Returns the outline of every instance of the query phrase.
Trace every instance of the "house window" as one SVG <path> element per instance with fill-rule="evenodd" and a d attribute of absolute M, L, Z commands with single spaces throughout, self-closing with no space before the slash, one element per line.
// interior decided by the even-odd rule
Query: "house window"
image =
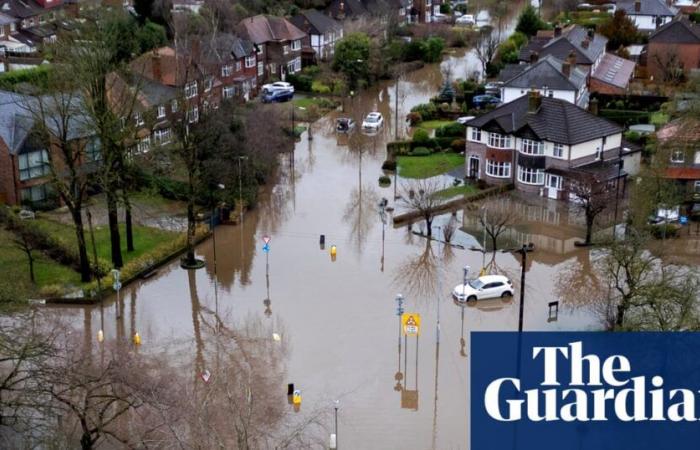
<path fill-rule="evenodd" d="M 247 56 L 245 59 L 245 66 L 246 68 L 250 68 L 255 67 L 256 61 L 256 60 L 255 56 Z"/>
<path fill-rule="evenodd" d="M 510 178 L 511 174 L 511 162 L 499 162 L 488 160 L 486 162 L 486 174 L 492 177 L 501 178 Z"/>
<path fill-rule="evenodd" d="M 601 147 L 597 147 L 596 149 L 595 160 L 600 160 L 602 157 L 602 151 Z"/>
<path fill-rule="evenodd" d="M 101 147 L 99 139 L 94 138 L 87 141 L 84 149 L 85 157 L 87 161 L 98 161 L 102 159 L 101 152 Z"/>
<path fill-rule="evenodd" d="M 44 201 L 48 199 L 51 192 L 50 185 L 48 184 L 43 184 L 21 189 L 20 193 L 22 202 L 39 202 Z"/>
<path fill-rule="evenodd" d="M 198 107 L 194 105 L 187 113 L 187 115 L 189 123 L 193 123 L 198 122 L 199 116 Z"/>
<path fill-rule="evenodd" d="M 236 94 L 236 87 L 234 86 L 228 86 L 223 88 L 223 98 L 227 99 L 229 98 L 233 98 Z"/>
<path fill-rule="evenodd" d="M 563 158 L 564 156 L 564 145 L 562 144 L 555 143 L 553 146 L 553 156 L 559 158 Z"/>
<path fill-rule="evenodd" d="M 150 149 L 150 137 L 145 137 L 138 142 L 137 147 L 137 152 L 140 153 L 145 153 L 149 151 Z"/>
<path fill-rule="evenodd" d="M 695 182 L 694 180 L 694 192 L 696 193 L 700 193 L 700 180 L 696 180 Z"/>
<path fill-rule="evenodd" d="M 471 140 L 477 142 L 481 142 L 481 130 L 478 128 L 471 128 Z"/>
<path fill-rule="evenodd" d="M 683 163 L 684 161 L 684 151 L 682 150 L 674 150 L 671 155 L 671 162 L 674 163 Z"/>
<path fill-rule="evenodd" d="M 293 51 L 297 51 L 301 49 L 301 40 L 296 40 L 292 42 L 291 50 L 292 49 Z"/>
<path fill-rule="evenodd" d="M 164 118 L 166 114 L 166 110 L 165 106 L 161 106 L 163 105 L 157 107 L 157 118 L 160 119 Z"/>
<path fill-rule="evenodd" d="M 177 100 L 172 100 L 171 105 L 171 110 L 173 113 L 178 111 L 178 104 Z"/>
<path fill-rule="evenodd" d="M 700 165 L 700 151 L 696 151 L 694 155 L 694 164 L 699 165 Z"/>
<path fill-rule="evenodd" d="M 224 65 L 222 68 L 222 77 L 229 77 L 232 73 L 233 67 L 230 65 Z"/>
<path fill-rule="evenodd" d="M 257 75 L 259 76 L 263 76 L 264 72 L 264 66 L 263 62 L 258 62 L 257 67 Z"/>
<path fill-rule="evenodd" d="M 528 168 L 518 165 L 518 181 L 525 184 L 540 185 L 544 185 L 544 173 L 543 169 L 538 169 Z"/>
<path fill-rule="evenodd" d="M 283 48 L 283 54 L 285 54 L 285 55 L 289 53 L 289 47 L 288 45 L 284 45 Z"/>
<path fill-rule="evenodd" d="M 242 67 L 242 65 L 240 61 L 236 61 L 235 65 L 235 69 L 237 73 L 238 72 L 241 71 Z"/>
<path fill-rule="evenodd" d="M 170 142 L 171 136 L 171 131 L 169 127 L 164 129 L 159 129 L 154 131 L 153 135 L 154 139 L 154 143 L 160 145 L 164 145 Z"/>
<path fill-rule="evenodd" d="M 211 91 L 213 84 L 213 79 L 214 78 L 210 77 L 206 79 L 205 84 L 205 92 L 207 92 Z"/>
<path fill-rule="evenodd" d="M 536 155 L 540 155 L 544 154 L 544 148 L 541 141 L 538 141 L 526 139 L 522 139 L 521 152 L 525 154 Z"/>
<path fill-rule="evenodd" d="M 20 180 L 27 180 L 37 178 L 48 175 L 50 172 L 50 168 L 48 156 L 48 152 L 45 150 L 39 150 L 21 154 L 19 156 L 19 174 Z"/>
<path fill-rule="evenodd" d="M 140 112 L 136 112 L 134 115 L 134 121 L 136 125 L 136 126 L 140 126 L 144 125 L 145 121 L 144 123 L 143 114 Z"/>
<path fill-rule="evenodd" d="M 197 85 L 196 81 L 188 82 L 185 86 L 185 94 L 186 98 L 192 98 L 196 96 L 197 96 Z"/>
<path fill-rule="evenodd" d="M 497 133 L 489 133 L 489 146 L 493 148 L 498 148 L 507 149 L 511 148 L 511 140 L 510 136 L 504 135 Z"/>

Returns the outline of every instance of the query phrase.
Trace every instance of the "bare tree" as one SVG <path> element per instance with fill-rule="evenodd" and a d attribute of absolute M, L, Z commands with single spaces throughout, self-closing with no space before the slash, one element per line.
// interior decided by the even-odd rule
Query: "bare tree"
<path fill-rule="evenodd" d="M 479 222 L 482 226 L 490 238 L 492 243 L 492 249 L 494 254 L 498 248 L 498 237 L 505 232 L 512 226 L 516 224 L 519 219 L 519 215 L 509 199 L 503 197 L 499 198 L 492 198 L 485 203 L 479 211 Z"/>
<path fill-rule="evenodd" d="M 652 53 L 651 57 L 659 71 L 663 82 L 674 84 L 678 84 L 682 82 L 685 77 L 683 64 L 680 58 L 678 49 L 674 46 L 670 47 L 672 48 L 666 49 L 663 53 L 659 52 Z"/>
<path fill-rule="evenodd" d="M 15 247 L 22 251 L 27 257 L 30 279 L 31 283 L 35 285 L 35 277 L 34 264 L 35 260 L 33 252 L 35 249 L 32 240 L 27 231 L 23 229 L 16 230 L 16 234 L 13 240 Z"/>
<path fill-rule="evenodd" d="M 433 247 L 434 242 L 430 240 L 425 240 L 425 248 L 416 256 L 408 259 L 396 268 L 393 283 L 405 293 L 417 298 L 421 298 L 429 296 L 436 291 L 437 281 L 443 274 L 441 270 L 439 260 Z"/>
<path fill-rule="evenodd" d="M 488 66 L 494 58 L 500 42 L 499 41 L 497 36 L 493 32 L 493 27 L 487 26 L 481 29 L 474 49 L 482 67 L 482 76 L 487 77 L 487 70 Z"/>
<path fill-rule="evenodd" d="M 427 236 L 432 237 L 432 224 L 434 217 L 440 208 L 445 202 L 444 198 L 437 193 L 445 188 L 441 183 L 434 179 L 422 179 L 410 183 L 404 186 L 402 195 L 399 202 L 404 206 L 418 214 L 425 222 Z"/>
<path fill-rule="evenodd" d="M 574 206 L 582 213 L 585 219 L 586 229 L 586 233 L 584 245 L 590 245 L 592 241 L 592 233 L 597 217 L 602 213 L 608 209 L 615 199 L 616 191 L 614 187 L 590 173 L 579 172 L 570 179 L 569 190 L 570 197 Z M 618 183 L 622 181 L 618 179 L 613 183 Z"/>

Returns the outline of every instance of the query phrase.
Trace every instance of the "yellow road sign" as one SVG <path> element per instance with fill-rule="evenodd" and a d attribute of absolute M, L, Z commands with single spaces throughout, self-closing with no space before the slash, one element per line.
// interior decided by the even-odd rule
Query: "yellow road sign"
<path fill-rule="evenodd" d="M 403 332 L 405 336 L 418 336 L 420 328 L 420 314 L 414 313 L 404 313 L 402 316 L 402 326 Z"/>

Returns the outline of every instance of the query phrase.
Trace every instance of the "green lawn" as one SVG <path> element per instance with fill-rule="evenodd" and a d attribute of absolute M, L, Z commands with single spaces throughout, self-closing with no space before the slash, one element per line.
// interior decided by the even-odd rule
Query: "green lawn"
<path fill-rule="evenodd" d="M 36 288 L 31 287 L 28 260 L 25 253 L 13 244 L 13 234 L 3 228 L 0 228 L 0 267 L 2 267 L 2 277 L 0 277 L 0 289 L 9 288 L 30 296 L 41 286 L 59 284 L 63 285 L 68 284 L 80 285 L 80 275 L 71 269 L 61 265 L 48 258 L 38 251 L 33 252 L 35 259 L 34 268 L 36 283 Z"/>
<path fill-rule="evenodd" d="M 429 156 L 399 156 L 397 160 L 398 174 L 404 178 L 415 178 L 413 179 L 427 178 L 445 173 L 464 164 L 464 156 L 454 153 L 436 153 Z"/>
<path fill-rule="evenodd" d="M 454 186 L 437 192 L 435 195 L 442 198 L 448 199 L 454 197 L 471 194 L 476 192 L 479 190 L 474 186 L 469 184 L 465 185 Z"/>
<path fill-rule="evenodd" d="M 314 104 L 317 104 L 317 99 L 313 97 L 304 97 L 302 98 L 296 98 L 292 101 L 296 107 L 307 108 Z"/>
<path fill-rule="evenodd" d="M 421 122 L 417 125 L 420 129 L 421 128 L 428 130 L 438 129 L 444 126 L 449 124 L 454 123 L 454 121 L 444 120 L 430 120 L 432 121 L 427 121 Z"/>
<path fill-rule="evenodd" d="M 133 230 L 134 234 L 134 244 L 135 250 L 132 252 L 126 252 L 126 234 L 124 225 L 120 223 L 120 233 L 122 248 L 122 254 L 125 264 L 131 260 L 137 258 L 147 252 L 162 244 L 171 240 L 178 235 L 177 233 L 154 228 L 135 225 Z M 38 218 L 37 221 L 38 225 L 69 245 L 75 245 L 75 232 L 72 226 L 45 219 Z M 111 262 L 111 250 L 108 226 L 104 226 L 95 227 L 95 240 L 97 248 L 98 257 Z M 92 259 L 92 250 L 91 239 L 87 225 L 85 230 L 89 255 Z"/>

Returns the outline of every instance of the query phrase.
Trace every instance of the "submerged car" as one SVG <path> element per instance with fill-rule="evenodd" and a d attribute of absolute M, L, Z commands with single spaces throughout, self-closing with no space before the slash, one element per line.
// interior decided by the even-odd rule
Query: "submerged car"
<path fill-rule="evenodd" d="M 278 81 L 280 82 L 275 82 L 263 85 L 262 88 L 262 93 L 268 93 L 280 91 L 294 94 L 295 90 L 293 85 L 287 82 Z"/>
<path fill-rule="evenodd" d="M 487 275 L 471 280 L 466 284 L 460 284 L 455 287 L 453 291 L 454 298 L 459 302 L 473 302 L 479 300 L 490 298 L 507 298 L 513 296 L 513 287 L 512 283 L 507 277 L 500 275 Z"/>
<path fill-rule="evenodd" d="M 368 131 L 376 131 L 380 129 L 383 124 L 383 117 L 381 113 L 377 112 L 370 112 L 366 117 L 363 122 L 362 126 L 363 130 Z"/>
<path fill-rule="evenodd" d="M 355 127 L 355 121 L 350 118 L 338 118 L 336 121 L 336 128 L 337 132 L 342 133 L 348 133 L 352 131 Z"/>
<path fill-rule="evenodd" d="M 262 103 L 285 102 L 290 100 L 294 97 L 294 92 L 285 91 L 281 90 L 277 90 L 275 91 L 267 91 L 263 93 L 262 98 Z"/>
<path fill-rule="evenodd" d="M 455 24 L 458 25 L 475 25 L 476 23 L 474 16 L 470 14 L 466 14 L 459 17 L 455 20 Z"/>
<path fill-rule="evenodd" d="M 475 107 L 480 108 L 489 105 L 497 105 L 501 103 L 501 98 L 491 95 L 478 95 L 473 97 L 472 102 Z"/>

